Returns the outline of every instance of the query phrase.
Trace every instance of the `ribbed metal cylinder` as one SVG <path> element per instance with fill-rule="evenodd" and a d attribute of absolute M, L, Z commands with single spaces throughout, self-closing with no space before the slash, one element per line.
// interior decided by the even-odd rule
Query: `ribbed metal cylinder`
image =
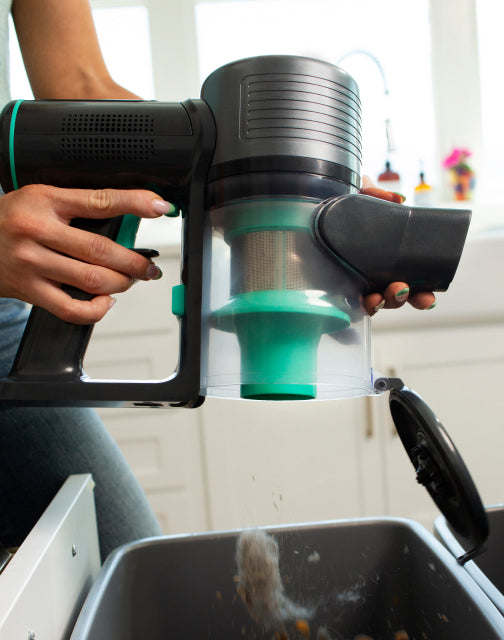
<path fill-rule="evenodd" d="M 361 106 L 357 84 L 346 72 L 328 63 L 313 59 L 294 56 L 262 56 L 238 61 L 222 67 L 211 74 L 204 83 L 201 96 L 210 106 L 217 123 L 218 137 L 213 164 L 214 176 L 220 177 L 246 170 L 282 170 L 307 171 L 335 177 L 342 168 L 350 177 L 349 182 L 355 183 L 361 176 Z"/>

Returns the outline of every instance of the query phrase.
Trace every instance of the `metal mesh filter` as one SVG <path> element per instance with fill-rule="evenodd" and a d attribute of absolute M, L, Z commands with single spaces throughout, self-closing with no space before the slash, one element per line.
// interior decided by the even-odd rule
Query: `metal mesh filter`
<path fill-rule="evenodd" d="M 303 252 L 302 248 L 305 243 L 306 233 L 289 230 L 281 230 L 267 231 L 263 230 L 244 234 L 234 239 L 231 252 L 232 256 L 232 270 L 233 276 L 232 295 L 254 291 L 275 290 L 303 290 L 311 288 L 310 284 L 302 267 Z"/>
<path fill-rule="evenodd" d="M 231 241 L 231 296 L 258 291 L 324 291 L 327 299 L 337 306 L 360 308 L 354 276 L 346 268 L 320 249 L 309 232 L 289 229 L 251 231 L 237 236 Z"/>

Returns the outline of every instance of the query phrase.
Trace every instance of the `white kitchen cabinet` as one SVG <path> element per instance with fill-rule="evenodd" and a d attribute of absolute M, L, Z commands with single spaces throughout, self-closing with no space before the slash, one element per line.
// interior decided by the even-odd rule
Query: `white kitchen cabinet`
<path fill-rule="evenodd" d="M 202 408 L 209 497 L 211 506 L 212 526 L 217 529 L 265 524 L 278 524 L 333 519 L 339 517 L 356 517 L 364 514 L 369 497 L 365 484 L 368 448 L 375 448 L 375 442 L 366 440 L 366 404 L 357 400 L 318 402 L 278 402 L 232 401 L 209 399 Z M 374 485 L 370 490 L 376 494 L 376 501 L 381 499 L 380 492 Z"/>
<path fill-rule="evenodd" d="M 378 348 L 378 360 L 386 372 L 398 373 L 405 383 L 422 396 L 441 421 L 464 459 L 485 503 L 489 504 L 504 501 L 504 467 L 501 462 L 504 449 L 504 390 L 502 382 L 504 374 L 504 324 L 489 324 L 484 326 L 428 328 L 380 336 Z M 387 490 L 387 512 L 430 522 L 437 513 L 433 503 L 428 499 L 423 500 L 416 495 L 425 492 L 405 470 L 413 469 L 395 432 L 386 411 L 382 411 L 377 420 L 377 428 L 383 441 L 383 459 Z"/>

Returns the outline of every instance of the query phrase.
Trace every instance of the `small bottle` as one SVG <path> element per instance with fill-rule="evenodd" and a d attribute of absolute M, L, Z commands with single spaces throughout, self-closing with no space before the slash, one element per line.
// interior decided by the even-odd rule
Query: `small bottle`
<path fill-rule="evenodd" d="M 400 175 L 391 169 L 391 164 L 388 160 L 385 165 L 385 171 L 378 176 L 377 182 L 379 187 L 386 190 L 399 193 L 401 192 Z"/>
<path fill-rule="evenodd" d="M 425 177 L 423 172 L 420 172 L 419 180 L 419 184 L 415 187 L 414 192 L 414 201 L 415 205 L 425 207 L 432 206 L 433 197 L 433 192 L 432 187 L 425 182 Z"/>

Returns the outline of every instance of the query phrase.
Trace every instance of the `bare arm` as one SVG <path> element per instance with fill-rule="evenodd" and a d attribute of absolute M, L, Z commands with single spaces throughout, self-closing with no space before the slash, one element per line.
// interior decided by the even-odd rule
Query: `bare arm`
<path fill-rule="evenodd" d="M 122 99 L 133 99 L 138 97 L 114 82 L 107 69 L 99 45 L 88 0 L 13 0 L 12 14 L 26 70 L 35 98 L 42 99 L 103 99 L 107 98 Z"/>

